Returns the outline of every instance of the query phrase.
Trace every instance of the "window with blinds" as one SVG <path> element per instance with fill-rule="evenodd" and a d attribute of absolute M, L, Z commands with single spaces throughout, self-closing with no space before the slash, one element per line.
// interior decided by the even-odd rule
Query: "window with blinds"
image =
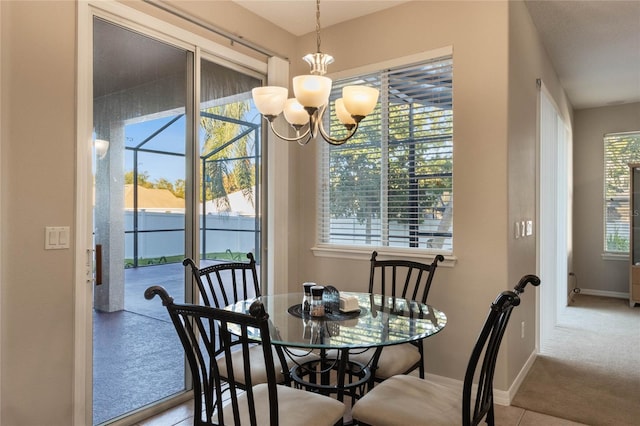
<path fill-rule="evenodd" d="M 361 122 L 356 135 L 342 146 L 324 145 L 321 153 L 318 228 L 318 243 L 326 245 L 417 248 L 451 252 L 453 227 L 453 110 L 452 105 L 453 57 L 450 55 L 407 66 L 394 68 L 342 80 L 334 81 L 330 101 L 340 98 L 343 86 L 354 84 L 364 84 L 380 89 L 380 99 L 375 111 Z M 328 125 L 333 137 L 342 137 L 346 132 L 332 112 Z"/>
<path fill-rule="evenodd" d="M 640 162 L 640 132 L 607 134 L 604 138 L 604 184 L 604 252 L 628 253 L 630 238 L 629 232 L 630 196 L 630 176 L 629 163 Z"/>

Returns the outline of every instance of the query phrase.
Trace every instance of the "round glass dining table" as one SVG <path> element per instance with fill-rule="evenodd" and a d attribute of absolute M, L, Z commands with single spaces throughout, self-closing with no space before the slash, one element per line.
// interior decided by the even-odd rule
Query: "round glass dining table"
<path fill-rule="evenodd" d="M 340 311 L 337 304 L 325 304 L 325 316 L 314 318 L 300 308 L 304 293 L 292 293 L 262 296 L 258 298 L 263 304 L 271 322 L 270 335 L 272 344 L 283 348 L 295 363 L 290 372 L 295 383 L 310 390 L 338 394 L 338 398 L 342 399 L 345 391 L 355 397 L 364 392 L 362 385 L 370 381 L 373 364 L 362 365 L 349 360 L 349 353 L 376 347 L 378 353 L 386 346 L 424 339 L 436 334 L 446 326 L 447 318 L 445 314 L 432 306 L 411 300 L 367 293 L 340 292 L 340 296 L 351 296 L 357 298 L 359 309 L 349 312 Z M 248 314 L 250 305 L 257 299 L 249 299 L 226 307 L 225 309 Z M 318 354 L 318 361 L 301 363 L 295 362 L 302 349 Z M 250 330 L 250 338 L 260 341 L 259 331 L 255 329 L 253 337 Z M 330 383 L 329 371 L 335 372 L 336 381 Z M 357 394 L 348 391 L 353 388 L 359 389 Z M 320 372 L 318 379 L 312 372 Z M 345 372 L 348 379 L 345 383 Z"/>

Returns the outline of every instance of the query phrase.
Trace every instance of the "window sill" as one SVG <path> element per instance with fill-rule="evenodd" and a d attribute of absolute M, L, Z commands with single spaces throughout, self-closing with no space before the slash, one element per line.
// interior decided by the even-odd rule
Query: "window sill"
<path fill-rule="evenodd" d="M 612 253 L 608 252 L 604 252 L 602 255 L 602 260 L 613 261 L 623 261 L 628 262 L 629 260 L 629 255 L 625 253 L 625 254 Z"/>
<path fill-rule="evenodd" d="M 458 258 L 449 252 L 421 249 L 408 249 L 388 247 L 369 247 L 335 246 L 331 246 L 316 246 L 311 248 L 314 256 L 319 257 L 334 258 L 356 260 L 364 260 L 369 261 L 374 250 L 378 252 L 379 256 L 379 260 L 395 259 L 399 258 L 426 263 L 430 263 L 436 254 L 442 254 L 445 258 L 444 262 L 440 262 L 437 266 L 446 267 L 454 267 Z"/>

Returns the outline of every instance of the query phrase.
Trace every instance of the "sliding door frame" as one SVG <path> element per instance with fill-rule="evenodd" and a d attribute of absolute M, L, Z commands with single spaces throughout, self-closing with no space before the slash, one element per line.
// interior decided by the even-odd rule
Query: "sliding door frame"
<path fill-rule="evenodd" d="M 258 60 L 159 19 L 117 2 L 94 0 L 77 2 L 77 35 L 76 164 L 75 254 L 74 349 L 73 412 L 73 425 L 93 425 L 92 405 L 93 395 L 92 370 L 93 354 L 92 333 L 93 256 L 92 173 L 93 94 L 93 68 L 92 64 L 93 46 L 93 18 L 96 16 L 193 52 L 195 65 L 190 72 L 196 78 L 193 92 L 187 95 L 187 108 L 197 115 L 199 111 L 199 67 L 201 55 L 205 55 L 209 58 L 219 58 L 266 76 L 268 69 L 267 61 Z M 187 206 L 186 231 L 186 246 L 194 253 L 198 253 L 199 241 L 198 233 L 199 219 L 197 209 Z M 154 408 L 147 409 L 114 424 L 129 424 L 149 416 L 154 411 L 163 410 L 177 403 L 174 399 L 163 402 Z M 287 177 L 289 164 L 279 170 L 275 181 L 266 180 L 267 187 L 272 187 Z M 194 182 L 199 182 L 199 170 L 188 162 L 187 177 Z M 199 129 L 197 120 L 193 120 L 188 132 L 197 140 Z M 197 155 L 197 144 L 188 144 L 186 156 L 192 158 Z M 263 157 L 273 142 L 268 138 L 263 146 Z M 263 223 L 267 223 L 268 214 L 263 211 Z M 187 200 L 194 199 L 194 194 L 187 194 Z M 288 67 L 280 73 L 288 74 Z M 276 193 L 267 189 L 267 195 Z M 279 230 L 274 229 L 272 234 L 277 235 Z M 271 253 L 267 258 L 270 264 L 272 257 Z M 264 205 L 272 205 L 268 200 Z M 191 397 L 187 393 L 182 398 Z"/>
<path fill-rule="evenodd" d="M 538 107 L 538 196 L 537 206 L 539 222 L 537 243 L 538 275 L 547 285 L 541 286 L 537 296 L 537 311 L 536 347 L 543 352 L 545 343 L 557 323 L 558 317 L 568 304 L 568 276 L 571 245 L 571 233 L 570 218 L 572 214 L 571 198 L 572 178 L 572 134 L 570 126 L 565 122 L 556 103 L 543 82 L 539 80 Z M 552 113 L 552 119 L 543 116 L 543 112 Z M 548 104 L 549 108 L 545 109 L 543 104 Z"/>

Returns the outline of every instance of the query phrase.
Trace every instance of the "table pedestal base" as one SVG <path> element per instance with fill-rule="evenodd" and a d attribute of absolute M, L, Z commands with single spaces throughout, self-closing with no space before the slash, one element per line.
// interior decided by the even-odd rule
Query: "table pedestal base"
<path fill-rule="evenodd" d="M 364 395 L 371 380 L 371 370 L 364 364 L 354 361 L 348 361 L 348 350 L 344 350 L 334 358 L 322 353 L 320 359 L 299 364 L 293 367 L 290 372 L 295 387 L 327 395 L 336 394 L 337 399 L 344 402 L 345 395 L 352 398 L 352 402 Z"/>

